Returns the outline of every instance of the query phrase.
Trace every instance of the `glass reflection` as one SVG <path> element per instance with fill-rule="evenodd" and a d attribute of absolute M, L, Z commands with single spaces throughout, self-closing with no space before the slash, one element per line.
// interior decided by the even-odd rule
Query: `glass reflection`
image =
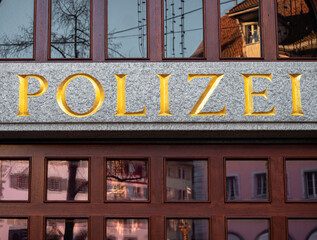
<path fill-rule="evenodd" d="M 209 238 L 209 220 L 207 219 L 167 219 L 167 240 L 193 240 L 197 239 L 202 240 L 208 240 Z"/>
<path fill-rule="evenodd" d="M 51 49 L 50 58 L 90 58 L 90 0 L 51 0 Z"/>
<path fill-rule="evenodd" d="M 33 34 L 34 22 L 34 0 L 2 0 L 0 3 L 0 58 L 33 58 L 33 52 L 34 38 Z"/>
<path fill-rule="evenodd" d="M 290 160 L 286 162 L 287 179 L 287 199 L 291 201 L 302 200 L 308 200 L 317 201 L 317 160 L 312 161 L 298 160 Z"/>
<path fill-rule="evenodd" d="M 147 161 L 137 160 L 107 160 L 107 193 L 106 200 L 126 200 L 139 201 L 148 200 L 148 178 Z"/>
<path fill-rule="evenodd" d="M 28 201 L 29 176 L 29 161 L 25 160 L 0 160 L 1 175 L 0 184 L 0 200 L 13 201 Z"/>
<path fill-rule="evenodd" d="M 88 220 L 86 219 L 47 219 L 46 222 L 46 240 L 88 240 Z"/>
<path fill-rule="evenodd" d="M 136 240 L 148 240 L 148 220 L 146 219 L 107 219 L 107 223 L 106 230 L 107 240 L 129 240 L 127 239 Z"/>
<path fill-rule="evenodd" d="M 317 219 L 289 219 L 288 222 L 288 230 L 289 240 L 305 239 L 308 240 L 316 240 L 317 238 Z"/>
<path fill-rule="evenodd" d="M 47 178 L 47 200 L 52 201 L 64 201 L 81 200 L 83 201 L 88 200 L 88 160 L 72 160 L 68 161 L 52 160 L 48 161 Z"/>
<path fill-rule="evenodd" d="M 196 160 L 192 161 L 190 160 L 172 161 L 168 160 L 166 163 L 166 197 L 167 201 L 192 201 L 190 200 L 204 201 L 208 200 L 207 166 L 207 161 L 201 160 Z"/>
<path fill-rule="evenodd" d="M 269 240 L 270 238 L 269 227 L 269 220 L 263 219 L 228 219 L 227 222 L 227 239 L 230 240 L 255 239 L 258 240 Z"/>
<path fill-rule="evenodd" d="M 164 56 L 167 58 L 181 58 L 200 57 L 204 57 L 203 38 L 203 0 L 164 0 Z"/>
<path fill-rule="evenodd" d="M 2 218 L 0 220 L 0 239 L 11 240 L 26 240 L 28 237 L 28 220 L 26 219 L 3 218 Z"/>
<path fill-rule="evenodd" d="M 147 0 L 139 0 L 135 1 L 127 0 L 108 0 L 107 26 L 108 32 L 107 34 L 108 38 L 107 46 L 108 54 L 108 58 L 147 58 Z"/>
<path fill-rule="evenodd" d="M 221 58 L 254 57 L 261 57 L 261 48 L 260 25 L 260 15 L 259 0 L 249 1 L 251 0 L 235 0 L 231 1 L 225 0 L 220 0 L 220 12 L 221 16 L 220 20 L 221 50 Z"/>
<path fill-rule="evenodd" d="M 279 57 L 287 58 L 290 57 L 317 57 L 317 34 L 316 13 L 312 5 L 313 1 L 307 0 L 277 0 L 277 8 L 278 16 L 277 14 L 278 24 L 278 31 L 279 53 Z"/>
<path fill-rule="evenodd" d="M 247 160 L 226 160 L 226 201 L 234 201 L 238 200 L 243 201 L 259 201 L 268 200 L 268 180 L 267 161 L 263 160 L 253 160 L 255 161 Z"/>

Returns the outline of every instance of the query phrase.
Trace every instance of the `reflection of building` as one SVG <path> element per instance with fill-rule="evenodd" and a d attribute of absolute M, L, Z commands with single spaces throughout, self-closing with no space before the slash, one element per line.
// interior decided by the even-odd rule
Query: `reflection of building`
<path fill-rule="evenodd" d="M 107 240 L 135 240 L 148 239 L 148 224 L 147 220 L 141 219 L 108 219 L 107 222 Z"/>
<path fill-rule="evenodd" d="M 21 219 L 0 219 L 0 239 L 9 240 L 26 240 L 28 239 L 27 220 Z"/>

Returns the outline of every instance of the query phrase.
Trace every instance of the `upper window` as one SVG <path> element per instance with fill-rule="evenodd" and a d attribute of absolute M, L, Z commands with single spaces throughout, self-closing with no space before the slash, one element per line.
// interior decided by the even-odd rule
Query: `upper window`
<path fill-rule="evenodd" d="M 235 0 L 231 1 L 225 0 L 220 0 L 220 33 L 221 55 L 222 58 L 238 58 L 261 57 L 261 47 L 260 24 L 260 13 L 259 0 Z"/>
<path fill-rule="evenodd" d="M 277 4 L 278 36 L 278 44 L 279 57 L 283 58 L 296 57 L 317 57 L 317 35 L 316 12 L 314 11 L 313 4 L 311 0 L 277 0 Z"/>
<path fill-rule="evenodd" d="M 135 1 L 127 0 L 107 0 L 107 58 L 147 58 L 147 11 L 147 0 L 139 0 Z"/>
<path fill-rule="evenodd" d="M 164 58 L 191 58 L 204 57 L 204 44 L 203 40 L 204 36 L 203 29 L 203 0 L 192 0 L 188 1 L 182 0 L 163 0 L 164 2 Z"/>
<path fill-rule="evenodd" d="M 34 38 L 34 0 L 1 0 L 0 3 L 0 58 L 11 59 L 28 59 L 33 58 Z"/>
<path fill-rule="evenodd" d="M 90 0 L 51 0 L 51 16 L 50 49 L 50 58 L 90 58 Z"/>

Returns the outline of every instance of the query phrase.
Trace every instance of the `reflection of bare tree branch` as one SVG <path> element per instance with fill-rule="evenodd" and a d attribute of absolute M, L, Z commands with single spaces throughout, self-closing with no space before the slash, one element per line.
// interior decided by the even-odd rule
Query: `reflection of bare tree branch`
<path fill-rule="evenodd" d="M 107 178 L 112 178 L 116 179 L 121 182 L 130 181 L 136 180 L 140 180 L 144 178 L 145 177 L 140 177 L 126 178 L 121 178 L 117 176 L 113 175 L 107 175 Z"/>

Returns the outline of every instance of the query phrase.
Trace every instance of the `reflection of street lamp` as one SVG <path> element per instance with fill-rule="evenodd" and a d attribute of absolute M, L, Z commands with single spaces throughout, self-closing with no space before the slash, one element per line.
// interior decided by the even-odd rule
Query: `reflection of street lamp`
<path fill-rule="evenodd" d="M 182 220 L 181 218 L 180 223 L 178 227 L 180 228 L 180 230 L 183 234 L 183 240 L 187 240 L 187 234 L 190 232 L 191 228 L 190 224 L 183 219 Z"/>

